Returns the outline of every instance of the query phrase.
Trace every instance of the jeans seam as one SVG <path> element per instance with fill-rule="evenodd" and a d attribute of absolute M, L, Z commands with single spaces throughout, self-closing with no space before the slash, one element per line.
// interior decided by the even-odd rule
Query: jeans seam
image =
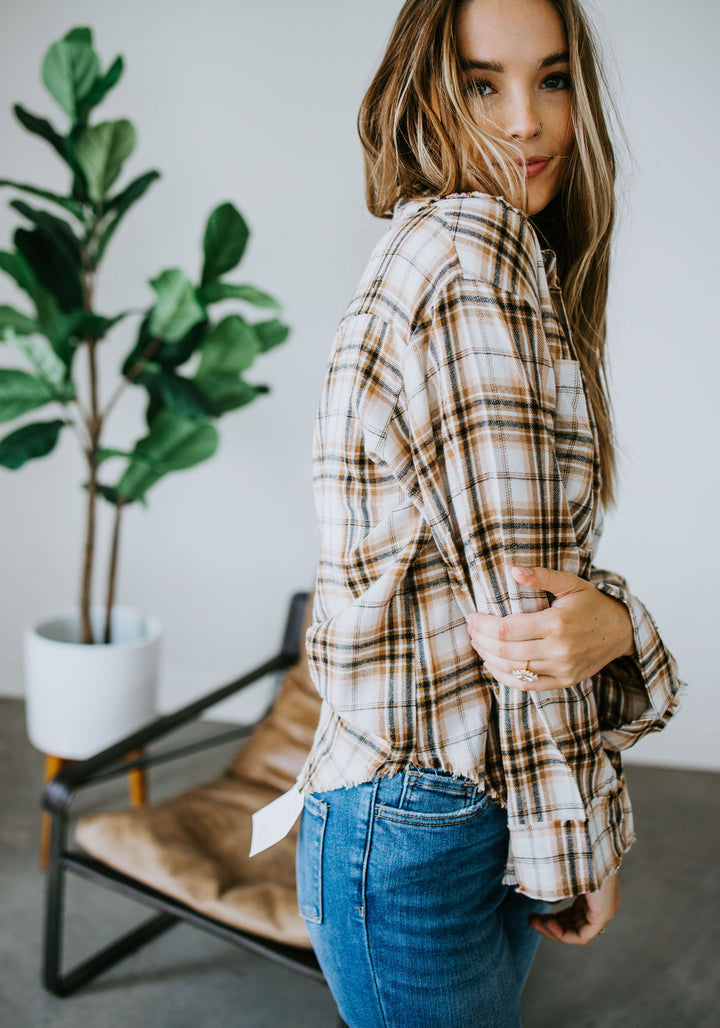
<path fill-rule="evenodd" d="M 371 973 L 375 990 L 377 1006 L 384 1028 L 388 1028 L 388 1024 L 380 995 L 378 981 L 372 957 L 368 929 L 366 887 L 367 889 L 367 869 L 369 861 L 374 827 L 376 798 L 380 780 L 375 780 L 370 800 L 370 805 L 362 873 L 363 932 L 366 950 L 366 956 Z"/>
<path fill-rule="evenodd" d="M 325 832 L 327 827 L 328 806 L 326 802 L 316 800 L 313 796 L 314 804 L 307 804 L 307 816 L 315 821 L 306 820 L 306 831 L 309 831 L 310 824 L 314 824 L 314 828 L 317 829 L 317 820 L 321 822 L 317 859 L 318 866 L 316 866 L 316 853 L 312 853 L 313 881 L 317 871 L 317 888 L 313 890 L 313 904 L 312 911 L 305 903 L 300 904 L 298 894 L 298 909 L 303 919 L 319 925 L 323 923 L 324 910 L 323 897 L 323 880 L 324 870 L 323 865 Z"/>

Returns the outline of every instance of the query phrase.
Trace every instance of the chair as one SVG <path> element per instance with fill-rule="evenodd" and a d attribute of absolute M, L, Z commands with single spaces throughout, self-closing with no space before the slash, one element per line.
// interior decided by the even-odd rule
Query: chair
<path fill-rule="evenodd" d="M 62 769 L 45 787 L 42 803 L 51 816 L 50 862 L 48 875 L 43 978 L 45 987 L 56 996 L 66 996 L 182 920 L 226 940 L 324 982 L 296 901 L 294 864 L 298 822 L 283 841 L 250 859 L 251 813 L 292 786 L 310 748 L 321 704 L 308 672 L 303 639 L 311 617 L 312 595 L 298 592 L 291 601 L 280 653 L 245 675 L 172 714 L 160 718 L 98 754 Z M 78 791 L 101 781 L 127 774 L 129 768 L 149 768 L 243 736 L 243 744 L 226 772 L 167 801 L 143 807 L 93 813 L 82 818 L 75 828 L 75 849 L 68 845 L 70 805 Z M 67 971 L 62 966 L 65 879 L 69 872 L 132 898 L 156 911 L 150 919 Z M 146 748 L 196 719 L 205 710 L 267 676 L 281 671 L 285 673 L 271 709 L 257 724 L 225 730 L 209 739 L 157 752 Z M 128 762 L 127 754 L 141 750 L 143 755 Z"/>

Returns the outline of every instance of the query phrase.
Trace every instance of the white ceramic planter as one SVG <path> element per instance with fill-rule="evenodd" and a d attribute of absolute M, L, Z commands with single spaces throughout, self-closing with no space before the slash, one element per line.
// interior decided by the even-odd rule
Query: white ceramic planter
<path fill-rule="evenodd" d="M 104 748 L 151 720 L 155 715 L 155 700 L 158 678 L 162 626 L 159 620 L 129 608 L 114 607 L 112 617 L 112 643 L 85 645 L 80 643 L 79 610 L 56 616 L 25 630 L 24 643 L 27 730 L 31 743 L 40 751 L 68 759 L 83 759 Z M 102 637 L 105 613 L 103 607 L 92 607 L 91 614 L 94 638 Z"/>

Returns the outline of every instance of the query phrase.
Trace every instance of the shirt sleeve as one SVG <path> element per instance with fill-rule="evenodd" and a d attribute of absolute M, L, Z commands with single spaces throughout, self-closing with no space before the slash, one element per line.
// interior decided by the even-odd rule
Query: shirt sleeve
<path fill-rule="evenodd" d="M 617 751 L 628 748 L 648 733 L 661 730 L 678 710 L 688 686 L 679 677 L 676 661 L 664 644 L 652 615 L 640 600 L 630 592 L 627 581 L 617 573 L 593 566 L 590 573 L 590 581 L 602 592 L 620 601 L 626 606 L 632 621 L 635 654 L 616 659 L 594 676 L 594 682 L 599 722 L 605 749 Z"/>

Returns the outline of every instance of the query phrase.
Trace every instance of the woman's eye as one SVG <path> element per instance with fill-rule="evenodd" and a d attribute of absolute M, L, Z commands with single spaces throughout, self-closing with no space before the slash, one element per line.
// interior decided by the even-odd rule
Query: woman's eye
<path fill-rule="evenodd" d="M 473 80 L 467 87 L 468 92 L 482 97 L 489 96 L 494 90 L 491 84 L 486 80 Z"/>
<path fill-rule="evenodd" d="M 543 86 L 551 90 L 561 90 L 570 88 L 570 78 L 569 74 L 557 73 L 546 77 L 543 83 Z"/>

